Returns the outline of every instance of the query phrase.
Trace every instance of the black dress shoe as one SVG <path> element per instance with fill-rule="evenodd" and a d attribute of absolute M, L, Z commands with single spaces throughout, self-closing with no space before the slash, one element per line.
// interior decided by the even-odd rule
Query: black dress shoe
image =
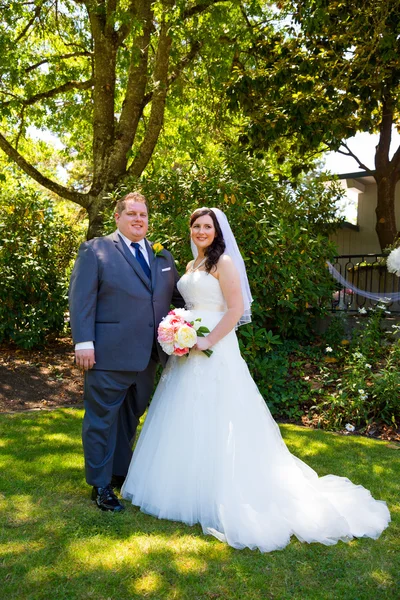
<path fill-rule="evenodd" d="M 97 506 L 104 511 L 121 512 L 125 508 L 120 502 L 116 496 L 110 484 L 105 487 L 93 487 L 91 499 L 96 502 Z"/>
<path fill-rule="evenodd" d="M 119 475 L 112 475 L 111 482 L 111 487 L 116 489 L 120 490 L 125 480 L 125 476 Z"/>

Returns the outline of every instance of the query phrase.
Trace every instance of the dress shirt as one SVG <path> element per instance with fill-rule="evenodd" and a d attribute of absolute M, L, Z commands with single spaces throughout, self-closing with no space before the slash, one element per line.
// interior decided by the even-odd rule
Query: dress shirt
<path fill-rule="evenodd" d="M 94 345 L 93 341 L 85 341 L 87 342 L 82 342 L 75 344 L 75 350 L 79 350 L 94 349 Z M 149 260 L 147 248 L 144 239 L 137 242 L 140 245 L 141 251 L 146 261 L 149 266 Z M 136 259 L 136 255 L 135 250 L 131 245 L 131 241 L 118 230 L 119 234 L 128 248 Z"/>
<path fill-rule="evenodd" d="M 140 245 L 141 251 L 146 261 L 149 266 L 149 260 L 147 248 L 144 239 L 143 239 L 137 242 Z M 133 255 L 136 259 L 136 256 L 135 249 L 131 246 L 132 240 L 130 240 L 119 231 L 119 234 Z"/>

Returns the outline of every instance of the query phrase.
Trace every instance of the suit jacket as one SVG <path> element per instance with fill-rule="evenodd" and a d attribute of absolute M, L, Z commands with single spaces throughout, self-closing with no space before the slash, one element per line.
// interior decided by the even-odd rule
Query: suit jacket
<path fill-rule="evenodd" d="M 179 277 L 171 254 L 164 249 L 159 255 L 155 256 L 150 245 L 146 240 L 147 249 L 152 276 L 150 282 L 139 263 L 130 251 L 116 230 L 112 235 L 92 239 L 82 244 L 71 276 L 69 292 L 70 318 L 73 340 L 76 343 L 92 340 L 94 342 L 96 363 L 93 368 L 98 370 L 141 371 L 145 369 L 149 362 L 159 322 L 168 313 L 171 303 L 177 306 L 183 306 L 184 302 L 176 287 Z M 164 366 L 167 356 L 157 343 L 159 358 Z"/>

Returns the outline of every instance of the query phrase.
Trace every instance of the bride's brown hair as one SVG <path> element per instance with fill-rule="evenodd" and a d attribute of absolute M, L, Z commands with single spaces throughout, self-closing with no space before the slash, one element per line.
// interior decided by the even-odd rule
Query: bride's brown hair
<path fill-rule="evenodd" d="M 198 218 L 206 215 L 210 216 L 213 222 L 216 233 L 215 237 L 211 245 L 207 247 L 204 253 L 206 258 L 205 267 L 206 272 L 208 273 L 215 268 L 221 255 L 224 253 L 226 247 L 222 232 L 215 214 L 211 209 L 204 207 L 194 211 L 190 217 L 190 228 Z"/>

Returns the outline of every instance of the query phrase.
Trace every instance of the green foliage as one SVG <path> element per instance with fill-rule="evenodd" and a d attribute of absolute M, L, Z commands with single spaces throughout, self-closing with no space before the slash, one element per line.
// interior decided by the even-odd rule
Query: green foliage
<path fill-rule="evenodd" d="M 399 4 L 396 0 L 365 2 L 360 0 L 350 3 L 334 3 L 327 0 L 286 0 L 279 3 L 282 17 L 286 16 L 284 23 L 268 36 L 255 34 L 249 57 L 232 74 L 232 84 L 228 91 L 232 107 L 240 107 L 249 118 L 243 139 L 255 150 L 272 146 L 284 162 L 287 158 L 286 147 L 282 152 L 280 140 L 289 136 L 291 143 L 291 152 L 303 157 L 303 166 L 314 159 L 315 152 L 321 149 L 321 145 L 337 151 L 343 141 L 353 136 L 358 131 L 370 132 L 379 130 L 385 104 L 385 117 L 398 123 L 398 93 L 400 85 L 400 68 L 397 60 L 398 42 Z"/>
<path fill-rule="evenodd" d="M 0 287 L 0 341 L 12 341 L 24 348 L 29 348 L 43 344 L 48 335 L 62 333 L 67 305 L 68 271 L 77 246 L 77 232 L 57 211 L 55 203 L 33 190 L 16 184 L 16 188 L 12 193 L 9 189 L 0 196 L 0 278 L 2 283 Z"/>
<path fill-rule="evenodd" d="M 373 420 L 382 420 L 386 423 L 391 425 L 400 426 L 400 372 L 399 368 L 400 360 L 400 342 L 398 339 L 389 350 L 384 366 L 372 375 L 372 388 L 370 391 L 371 397 L 371 411 Z"/>
<path fill-rule="evenodd" d="M 274 417 L 298 422 L 305 411 L 310 395 L 310 387 L 308 381 L 304 380 L 304 366 L 309 360 L 306 348 L 302 348 L 298 342 L 293 340 L 286 340 L 280 343 L 278 339 L 274 340 L 272 344 L 265 343 L 265 338 L 272 338 L 264 331 L 256 330 L 253 324 L 240 333 L 240 346 L 242 355 L 249 366 L 260 391 Z"/>
<path fill-rule="evenodd" d="M 346 338 L 347 320 L 347 316 L 344 311 L 339 311 L 333 314 L 328 327 L 323 337 L 325 342 L 327 346 L 340 347 L 341 342 Z"/>
<path fill-rule="evenodd" d="M 397 427 L 400 423 L 400 372 L 398 368 L 400 355 L 400 343 L 398 339 L 393 341 L 393 334 L 384 331 L 381 324 L 385 311 L 385 306 L 369 311 L 369 315 L 361 320 L 360 327 L 353 331 L 353 337 L 349 348 L 337 345 L 333 352 L 339 365 L 334 364 L 334 372 L 326 365 L 321 368 L 322 380 L 327 387 L 311 411 L 318 419 L 321 426 L 336 429 L 342 428 L 348 423 L 362 429 L 372 422 L 378 422 Z"/>
<path fill-rule="evenodd" d="M 372 309 L 369 309 L 367 318 L 363 319 L 364 327 L 358 327 L 354 332 L 351 347 L 355 350 L 370 358 L 377 358 L 382 355 L 384 348 L 383 341 L 385 337 L 385 333 L 382 327 L 382 320 L 385 315 L 386 306 L 383 304 L 378 304 L 376 308 Z"/>

